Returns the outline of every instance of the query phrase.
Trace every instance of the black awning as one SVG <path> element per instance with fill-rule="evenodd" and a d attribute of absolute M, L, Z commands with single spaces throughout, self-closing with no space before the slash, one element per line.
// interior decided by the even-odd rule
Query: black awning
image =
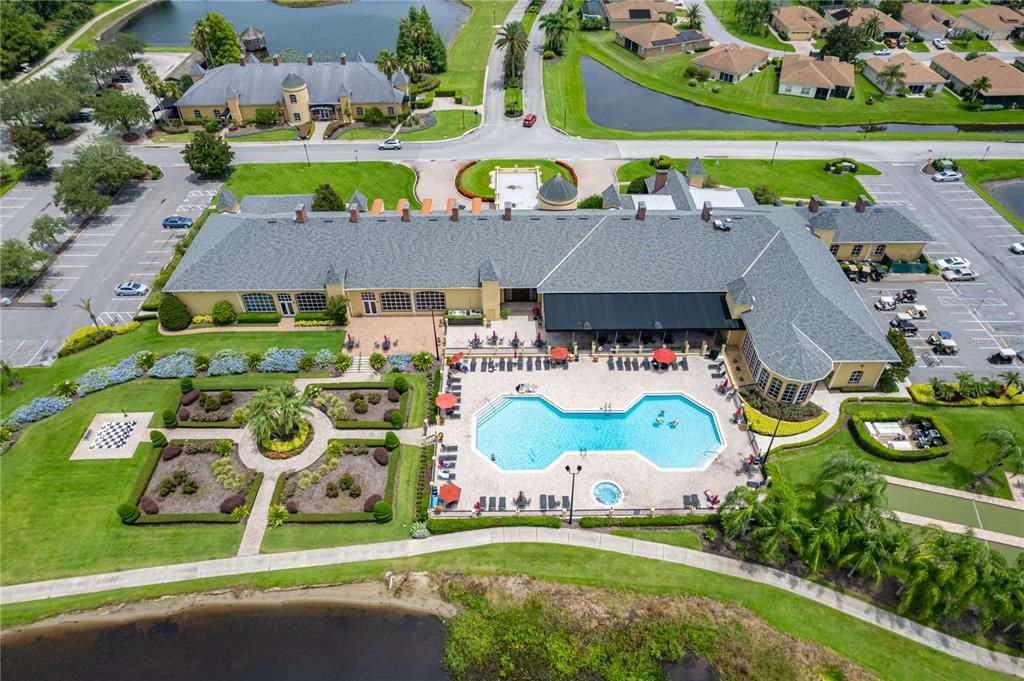
<path fill-rule="evenodd" d="M 560 294 L 544 294 L 544 325 L 547 331 L 630 331 L 663 330 L 725 330 L 742 328 L 742 323 L 729 317 L 724 293 L 594 293 Z"/>

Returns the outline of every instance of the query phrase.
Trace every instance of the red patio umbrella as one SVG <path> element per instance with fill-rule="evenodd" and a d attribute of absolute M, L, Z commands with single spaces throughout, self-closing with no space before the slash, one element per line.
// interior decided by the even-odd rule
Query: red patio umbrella
<path fill-rule="evenodd" d="M 449 409 L 456 405 L 458 399 L 456 395 L 452 393 L 445 393 L 438 395 L 435 399 L 435 404 L 440 408 L 445 409 Z"/>
<path fill-rule="evenodd" d="M 448 505 L 456 502 L 460 499 L 462 489 L 453 483 L 449 482 L 441 486 L 438 492 L 439 499 Z"/>
<path fill-rule="evenodd" d="M 653 352 L 653 359 L 657 362 L 663 364 L 670 364 L 676 360 L 676 355 L 670 348 L 659 348 Z"/>
<path fill-rule="evenodd" d="M 464 356 L 464 352 L 459 352 L 452 356 L 448 362 L 449 366 L 452 366 L 458 363 Z"/>
<path fill-rule="evenodd" d="M 563 361 L 567 359 L 569 355 L 569 350 L 565 347 L 559 346 L 551 349 L 550 354 L 551 359 L 557 361 Z"/>

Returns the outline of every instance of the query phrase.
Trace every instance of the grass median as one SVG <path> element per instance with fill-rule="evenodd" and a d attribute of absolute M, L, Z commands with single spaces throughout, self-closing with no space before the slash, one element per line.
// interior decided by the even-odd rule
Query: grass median
<path fill-rule="evenodd" d="M 990 160 L 986 161 L 972 160 L 960 160 L 956 162 L 964 174 L 964 180 L 998 212 L 1020 230 L 1024 233 L 1024 222 L 1005 208 L 984 188 L 986 182 L 1024 178 L 1024 161 L 1010 160 Z"/>
<path fill-rule="evenodd" d="M 416 177 L 414 171 L 404 165 L 378 161 L 360 162 L 257 164 L 242 164 L 234 167 L 225 185 L 231 191 L 239 198 L 252 194 L 313 194 L 319 184 L 329 183 L 346 201 L 357 189 L 371 200 L 382 198 L 387 209 L 393 209 L 400 198 L 407 198 L 414 209 L 420 207 L 414 191 Z"/>
<path fill-rule="evenodd" d="M 404 142 L 417 142 L 442 140 L 458 137 L 474 129 L 480 125 L 480 114 L 474 110 L 442 110 L 433 112 L 436 124 L 426 129 L 407 132 L 400 132 L 399 137 Z"/>
<path fill-rule="evenodd" d="M 449 90 L 461 90 L 464 94 L 468 104 L 479 105 L 483 102 L 484 78 L 488 58 L 498 30 L 497 26 L 503 23 L 505 18 L 515 3 L 514 0 L 462 0 L 471 10 L 470 16 L 448 48 L 447 70 L 440 75 L 441 81 L 440 89 Z"/>

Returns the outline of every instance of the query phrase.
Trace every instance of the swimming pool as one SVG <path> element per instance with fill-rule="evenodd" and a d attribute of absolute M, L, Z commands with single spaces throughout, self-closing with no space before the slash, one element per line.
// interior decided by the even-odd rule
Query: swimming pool
<path fill-rule="evenodd" d="M 501 468 L 508 470 L 541 470 L 546 468 L 565 452 L 582 452 L 598 455 L 602 452 L 635 451 L 660 468 L 700 468 L 707 464 L 722 447 L 722 439 L 713 413 L 681 394 L 646 394 L 625 411 L 563 411 L 541 396 L 506 396 L 498 399 L 477 413 L 475 424 L 475 444 L 477 451 L 491 459 Z"/>
<path fill-rule="evenodd" d="M 609 481 L 602 481 L 595 485 L 593 491 L 593 495 L 596 501 L 606 506 L 614 506 L 620 503 L 622 499 L 622 489 L 616 484 Z"/>

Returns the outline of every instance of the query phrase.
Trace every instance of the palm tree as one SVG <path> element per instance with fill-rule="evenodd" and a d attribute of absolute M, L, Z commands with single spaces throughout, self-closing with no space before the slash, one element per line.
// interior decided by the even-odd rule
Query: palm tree
<path fill-rule="evenodd" d="M 97 329 L 101 329 L 96 316 L 93 312 L 91 306 L 91 298 L 84 298 L 74 305 L 74 306 L 86 312 Z"/>
<path fill-rule="evenodd" d="M 540 23 L 544 31 L 546 48 L 560 54 L 564 45 L 566 39 L 571 32 L 575 30 L 576 22 L 575 17 L 570 14 L 562 12 L 553 12 L 540 18 Z"/>
<path fill-rule="evenodd" d="M 975 397 L 978 391 L 977 382 L 974 376 L 969 372 L 958 372 L 955 377 L 957 381 L 956 389 L 959 394 L 964 397 Z"/>
<path fill-rule="evenodd" d="M 972 102 L 981 94 L 988 91 L 992 88 L 992 81 L 986 76 L 981 76 L 970 84 L 969 89 L 971 95 L 968 101 Z"/>
<path fill-rule="evenodd" d="M 975 477 L 975 486 L 979 486 L 983 481 L 987 480 L 995 469 L 1006 464 L 1017 472 L 1024 472 L 1024 444 L 1015 433 L 1004 428 L 983 433 L 976 439 L 976 444 L 994 444 L 997 450 L 990 460 L 988 466 L 985 471 Z"/>
<path fill-rule="evenodd" d="M 761 491 L 745 487 L 737 487 L 728 493 L 718 510 L 724 534 L 730 538 L 740 537 L 746 534 L 754 517 L 754 512 L 761 495 Z"/>
<path fill-rule="evenodd" d="M 749 533 L 757 545 L 757 551 L 763 559 L 782 564 L 791 552 L 801 556 L 804 546 L 803 539 L 809 527 L 809 523 L 799 511 L 795 499 L 789 491 L 779 486 L 774 486 L 763 500 L 755 508 L 754 526 Z"/>
<path fill-rule="evenodd" d="M 860 23 L 859 28 L 864 38 L 871 41 L 876 41 L 881 34 L 883 29 L 882 20 L 878 14 L 874 13 L 867 17 Z"/>
<path fill-rule="evenodd" d="M 836 506 L 858 505 L 858 513 L 862 513 L 866 510 L 875 510 L 882 507 L 887 483 L 878 473 L 878 469 L 872 462 L 848 453 L 840 453 L 829 458 L 819 470 L 815 487 L 819 494 L 823 495 L 829 504 Z"/>
<path fill-rule="evenodd" d="M 505 74 L 506 80 L 516 80 L 518 74 L 518 67 L 522 60 L 529 45 L 529 40 L 519 21 L 510 21 L 503 26 L 499 32 L 495 45 L 501 50 L 505 50 Z"/>
<path fill-rule="evenodd" d="M 998 378 L 1002 381 L 1003 389 L 1003 393 L 1008 393 L 1011 388 L 1016 388 L 1018 392 L 1024 389 L 1024 377 L 1019 373 L 1015 371 L 1008 371 L 999 374 Z"/>
<path fill-rule="evenodd" d="M 283 440 L 291 439 L 297 433 L 304 419 L 309 399 L 307 395 L 301 394 L 291 385 L 279 385 L 260 389 L 250 400 L 247 406 L 249 413 L 249 425 L 257 442 L 262 442 L 270 439 Z"/>
<path fill-rule="evenodd" d="M 418 81 L 421 75 L 428 72 L 431 67 L 430 61 L 421 55 L 417 55 L 405 60 L 402 64 L 402 69 L 408 73 L 413 81 Z"/>
<path fill-rule="evenodd" d="M 268 521 L 267 526 L 270 528 L 280 527 L 284 523 L 288 516 L 288 510 L 282 504 L 274 504 L 268 510 Z"/>
<path fill-rule="evenodd" d="M 375 61 L 375 65 L 385 76 L 390 83 L 395 73 L 401 69 L 402 63 L 394 53 L 389 50 L 382 50 L 378 55 Z"/>
<path fill-rule="evenodd" d="M 703 23 L 704 17 L 702 9 L 700 5 L 696 3 L 691 3 L 684 11 L 684 15 L 686 18 L 688 23 L 688 27 L 693 30 L 701 30 Z"/>
<path fill-rule="evenodd" d="M 883 86 L 883 93 L 890 93 L 897 83 L 903 84 L 906 75 L 899 63 L 889 63 L 878 75 L 878 79 Z"/>
<path fill-rule="evenodd" d="M 11 364 L 6 360 L 0 360 L 0 371 L 7 379 L 9 389 L 13 389 L 22 383 L 17 380 Z"/>
<path fill-rule="evenodd" d="M 818 574 L 830 563 L 835 561 L 841 554 L 844 546 L 846 533 L 841 527 L 840 515 L 833 508 L 819 516 L 816 523 L 810 527 L 806 537 L 802 558 L 811 574 Z"/>
<path fill-rule="evenodd" d="M 205 20 L 199 20 L 196 23 L 190 35 L 190 45 L 204 56 L 205 63 L 209 66 L 213 66 L 210 50 L 210 30 Z"/>
<path fill-rule="evenodd" d="M 855 573 L 867 578 L 871 578 L 877 585 L 881 580 L 883 567 L 897 556 L 902 555 L 909 545 L 909 536 L 899 523 L 884 519 L 878 525 L 857 528 L 851 535 L 847 549 L 837 562 L 838 567 L 849 567 L 848 577 Z"/>
<path fill-rule="evenodd" d="M 937 397 L 942 389 L 946 385 L 938 376 L 934 376 L 929 379 L 929 384 L 932 389 L 934 395 Z"/>

